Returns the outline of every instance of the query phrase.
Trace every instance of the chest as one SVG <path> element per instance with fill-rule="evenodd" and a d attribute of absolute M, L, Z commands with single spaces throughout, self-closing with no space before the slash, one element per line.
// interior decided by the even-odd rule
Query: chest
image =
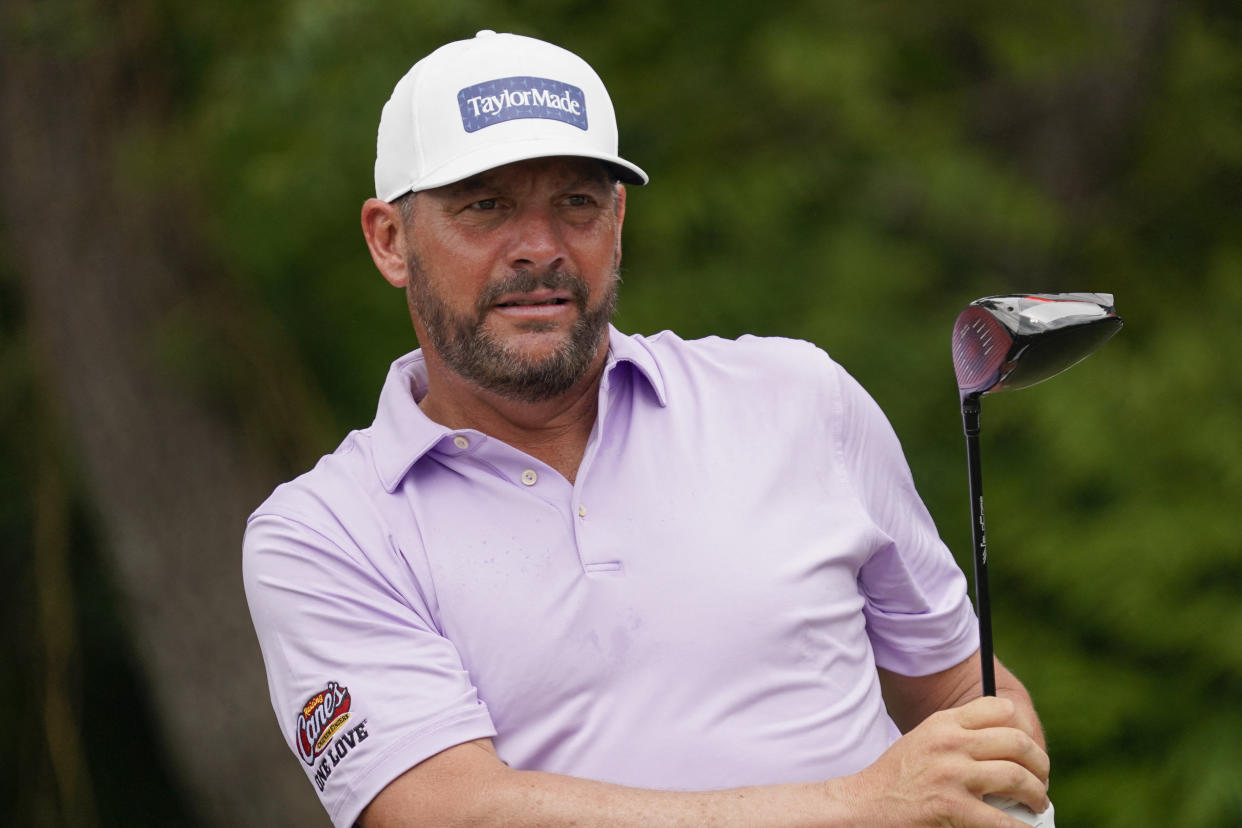
<path fill-rule="evenodd" d="M 644 437 L 589 448 L 574 484 L 532 459 L 458 466 L 421 489 L 414 504 L 432 578 L 440 628 L 453 643 L 499 726 L 515 704 L 527 716 L 531 706 L 606 705 L 613 694 L 632 703 L 637 676 L 677 675 L 693 664 L 696 680 L 680 689 L 643 686 L 654 704 L 668 701 L 668 695 L 729 683 L 737 673 L 765 666 L 773 674 L 795 670 L 821 676 L 844 652 L 854 658 L 867 647 L 857 572 L 881 540 L 847 488 L 836 483 L 823 457 L 789 447 L 789 440 L 750 439 L 703 451 L 691 436 L 648 430 Z"/>

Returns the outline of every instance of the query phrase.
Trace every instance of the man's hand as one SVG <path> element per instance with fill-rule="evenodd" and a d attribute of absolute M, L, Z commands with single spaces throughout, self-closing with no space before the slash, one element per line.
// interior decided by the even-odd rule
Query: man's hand
<path fill-rule="evenodd" d="M 982 802 L 983 795 L 996 794 L 1020 801 L 1038 813 L 1046 809 L 1049 760 L 1014 703 L 1008 699 L 989 697 L 933 714 L 891 746 L 876 762 L 858 774 L 838 781 L 864 817 L 858 824 L 918 826 L 952 826 L 956 828 L 1019 828 L 1023 823 Z"/>

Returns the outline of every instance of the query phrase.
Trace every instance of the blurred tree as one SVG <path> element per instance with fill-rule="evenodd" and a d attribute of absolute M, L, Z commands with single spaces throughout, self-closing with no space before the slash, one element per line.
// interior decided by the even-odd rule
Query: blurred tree
<path fill-rule="evenodd" d="M 2 205 L 13 262 L 23 290 L 32 368 L 73 438 L 72 454 L 81 466 L 163 730 L 162 735 L 204 822 L 225 825 L 313 824 L 325 820 L 273 728 L 255 641 L 240 588 L 237 551 L 243 520 L 280 468 L 324 445 L 317 437 L 319 405 L 257 307 L 244 303 L 215 272 L 215 258 L 196 233 L 197 204 L 176 176 L 130 176 L 124 152 L 131 143 L 170 128 L 179 78 L 150 70 L 169 63 L 162 10 L 156 3 L 11 3 L 3 7 L 5 49 L 0 54 L 0 120 L 4 125 Z M 64 497 L 54 461 L 37 455 L 33 550 L 44 616 L 52 612 L 65 574 L 66 537 Z M 58 703 L 56 673 L 70 640 L 45 635 L 49 680 L 45 687 L 51 756 L 67 820 L 76 823 L 91 806 L 68 706 Z"/>

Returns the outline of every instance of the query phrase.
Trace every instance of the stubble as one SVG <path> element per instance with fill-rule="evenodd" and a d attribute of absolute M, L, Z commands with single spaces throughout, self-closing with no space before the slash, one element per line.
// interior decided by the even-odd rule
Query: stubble
<path fill-rule="evenodd" d="M 416 254 L 407 258 L 407 300 L 412 314 L 422 321 L 428 342 L 451 370 L 487 391 L 509 399 L 526 402 L 541 402 L 565 393 L 583 378 L 603 345 L 617 302 L 619 275 L 615 266 L 603 296 L 593 306 L 589 288 L 580 275 L 558 269 L 539 274 L 518 270 L 488 288 L 478 299 L 471 314 L 455 314 L 442 297 L 435 293 Z M 529 293 L 541 289 L 569 292 L 578 311 L 567 338 L 556 350 L 538 359 L 516 352 L 494 337 L 486 326 L 487 317 L 499 298 L 507 294 Z M 541 326 L 531 325 L 528 330 L 538 332 Z"/>

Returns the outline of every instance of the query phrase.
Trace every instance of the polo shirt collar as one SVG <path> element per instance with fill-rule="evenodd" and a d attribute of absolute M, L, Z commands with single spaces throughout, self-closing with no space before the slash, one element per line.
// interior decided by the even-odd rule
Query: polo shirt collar
<path fill-rule="evenodd" d="M 459 433 L 429 419 L 417 405 L 427 391 L 427 372 L 422 350 L 418 349 L 399 358 L 392 363 L 380 395 L 376 418 L 369 430 L 373 443 L 375 468 L 381 483 L 388 492 L 394 491 L 413 465 L 439 443 Z M 660 407 L 667 406 L 664 380 L 654 357 L 640 338 L 629 337 L 610 325 L 609 352 L 601 385 L 601 396 L 609 391 L 617 367 L 624 362 L 633 365 L 651 388 Z"/>
<path fill-rule="evenodd" d="M 618 365 L 625 363 L 631 364 L 638 369 L 638 373 L 645 378 L 655 395 L 661 408 L 667 406 L 667 399 L 664 378 L 653 355 L 642 338 L 627 336 L 610 325 L 609 355 L 605 367 L 602 388 L 607 389 L 608 383 Z"/>

